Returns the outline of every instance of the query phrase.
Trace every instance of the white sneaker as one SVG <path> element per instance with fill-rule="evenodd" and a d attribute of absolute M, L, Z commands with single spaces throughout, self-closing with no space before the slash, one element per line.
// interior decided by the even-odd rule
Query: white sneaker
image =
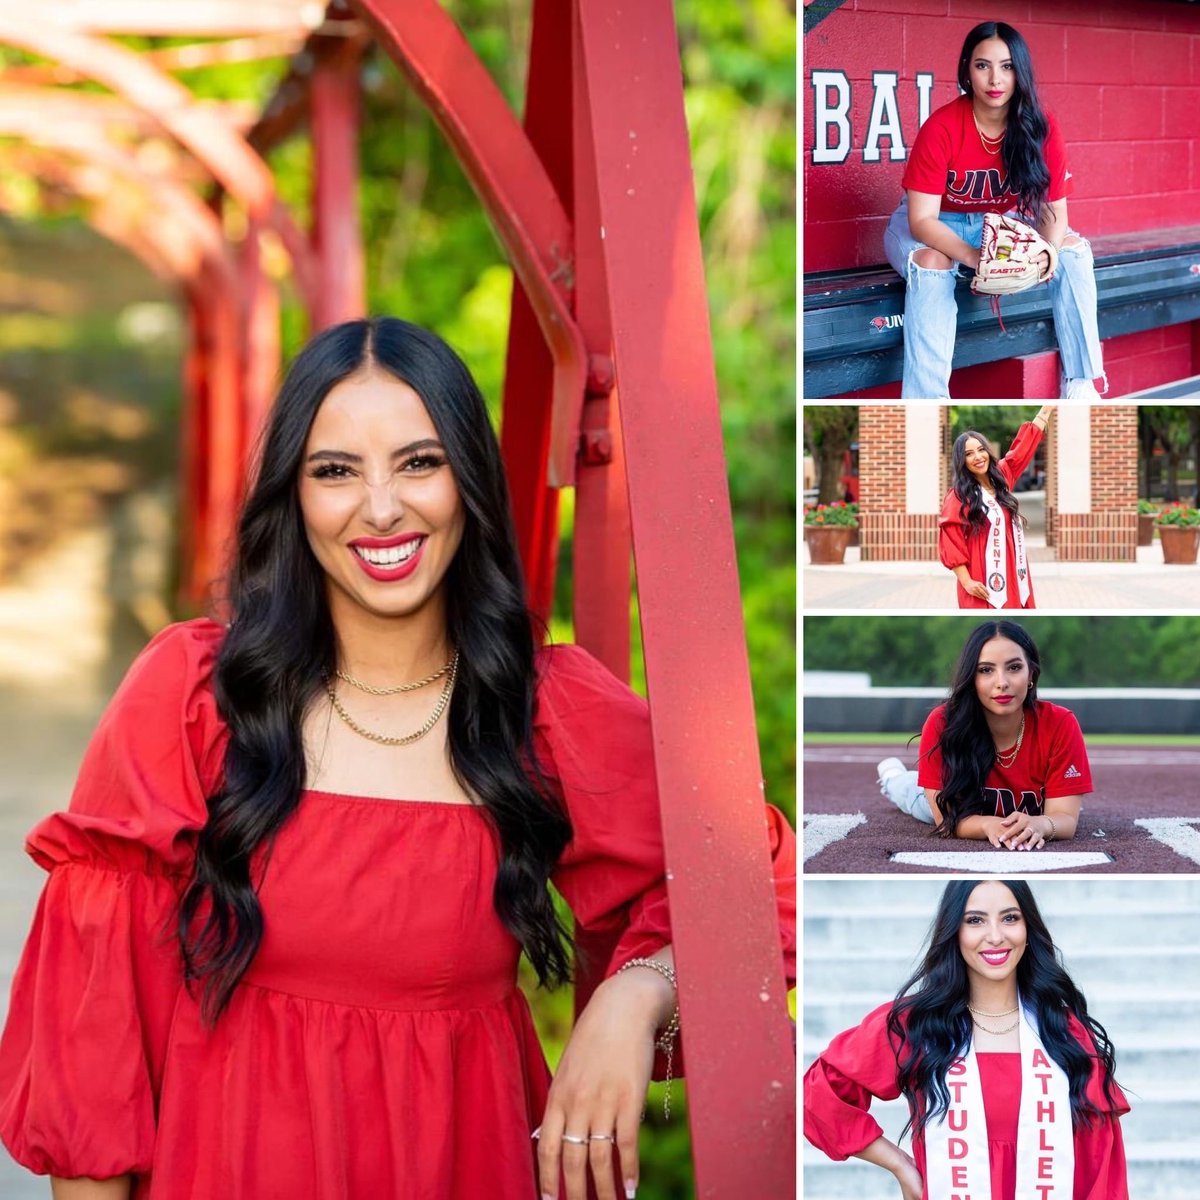
<path fill-rule="evenodd" d="M 1060 376 L 1060 399 L 1100 399 L 1100 393 L 1095 389 L 1093 379 L 1070 379 Z"/>
<path fill-rule="evenodd" d="M 888 757 L 879 763 L 877 769 L 877 777 L 882 795 L 888 796 L 886 785 L 888 781 L 899 775 L 905 774 L 907 769 L 902 761 L 896 757 Z"/>

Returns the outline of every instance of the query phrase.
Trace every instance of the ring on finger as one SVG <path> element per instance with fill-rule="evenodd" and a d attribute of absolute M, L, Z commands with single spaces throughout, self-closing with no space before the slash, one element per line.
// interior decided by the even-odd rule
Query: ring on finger
<path fill-rule="evenodd" d="M 614 1135 L 608 1134 L 590 1134 L 588 1140 L 591 1141 L 607 1141 L 611 1142 L 615 1141 Z"/>
<path fill-rule="evenodd" d="M 561 1136 L 562 1141 L 572 1144 L 581 1145 L 586 1145 L 589 1140 L 587 1136 L 580 1136 L 563 1133 Z"/>

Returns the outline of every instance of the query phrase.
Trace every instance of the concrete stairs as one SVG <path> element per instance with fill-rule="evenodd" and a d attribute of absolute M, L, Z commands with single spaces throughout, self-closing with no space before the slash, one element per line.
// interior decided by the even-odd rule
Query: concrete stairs
<path fill-rule="evenodd" d="M 1031 882 L 1041 911 L 1070 972 L 1087 997 L 1090 1011 L 1107 1029 L 1117 1050 L 1117 1076 L 1133 1108 L 1121 1122 L 1129 1167 L 1130 1195 L 1138 1200 L 1200 1200 L 1200 880 L 1156 876 L 1130 881 L 1094 878 L 1039 878 Z M 803 1070 L 838 1032 L 857 1023 L 868 1011 L 892 997 L 918 963 L 944 881 L 875 879 L 804 881 Z M 891 1175 L 855 1159 L 836 1164 L 802 1141 L 804 1200 L 895 1200 L 898 1190 Z M 903 1100 L 871 1106 L 886 1135 L 895 1142 L 909 1115 Z"/>

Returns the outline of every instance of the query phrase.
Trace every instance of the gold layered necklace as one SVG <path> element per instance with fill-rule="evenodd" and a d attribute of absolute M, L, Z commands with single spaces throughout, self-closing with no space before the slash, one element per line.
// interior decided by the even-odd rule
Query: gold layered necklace
<path fill-rule="evenodd" d="M 1003 143 L 1006 132 L 1006 128 L 998 137 L 992 138 L 984 133 L 976 115 L 973 109 L 973 117 L 981 143 L 986 153 L 990 154 L 994 154 L 998 153 Z"/>
<path fill-rule="evenodd" d="M 985 1017 L 991 1019 L 1001 1019 L 1007 1016 L 1011 1016 L 1019 1011 L 1017 1007 L 998 1014 L 987 1013 L 967 1005 L 968 1009 L 972 1016 L 972 1022 L 979 1028 L 995 1036 L 1006 1034 L 1017 1028 L 1020 1022 L 1020 1018 L 1011 1025 L 999 1030 L 991 1029 L 981 1023 L 976 1017 Z"/>
<path fill-rule="evenodd" d="M 1022 745 L 1025 726 L 1025 716 L 1023 711 L 1015 745 L 1009 750 L 1003 752 L 996 750 L 996 761 L 1002 768 L 1009 769 L 1014 765 Z"/>
<path fill-rule="evenodd" d="M 362 726 L 351 716 L 340 702 L 333 684 L 327 677 L 326 687 L 333 709 L 345 724 L 362 737 L 382 745 L 395 746 L 409 745 L 419 740 L 432 730 L 448 707 L 457 674 L 459 655 L 456 650 L 448 663 L 436 673 L 415 683 L 397 685 L 389 688 L 374 688 L 340 671 L 335 672 L 337 677 L 370 694 L 383 696 L 416 690 L 445 675 L 445 682 L 438 700 L 431 714 L 418 730 L 410 734 L 399 736 L 384 735 Z"/>
<path fill-rule="evenodd" d="M 366 693 L 376 696 L 386 696 L 415 691 L 429 685 L 445 675 L 450 669 L 457 656 L 455 655 L 436 671 L 422 679 L 414 682 L 385 687 L 378 687 L 368 684 L 341 670 L 335 672 L 337 678 Z"/>

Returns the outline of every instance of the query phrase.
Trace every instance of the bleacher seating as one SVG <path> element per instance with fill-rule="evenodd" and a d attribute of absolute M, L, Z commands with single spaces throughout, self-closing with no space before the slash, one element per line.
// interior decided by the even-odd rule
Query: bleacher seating
<path fill-rule="evenodd" d="M 805 275 L 803 312 L 804 394 L 807 399 L 834 396 L 899 380 L 902 375 L 904 283 L 889 266 Z M 1104 339 L 1200 318 L 1200 225 L 1090 239 L 1096 262 L 1099 328 Z M 958 329 L 953 364 L 956 368 L 1056 349 L 1049 295 L 1043 287 L 1002 299 L 1003 332 L 987 298 L 970 294 L 968 271 L 962 270 L 957 289 Z"/>

